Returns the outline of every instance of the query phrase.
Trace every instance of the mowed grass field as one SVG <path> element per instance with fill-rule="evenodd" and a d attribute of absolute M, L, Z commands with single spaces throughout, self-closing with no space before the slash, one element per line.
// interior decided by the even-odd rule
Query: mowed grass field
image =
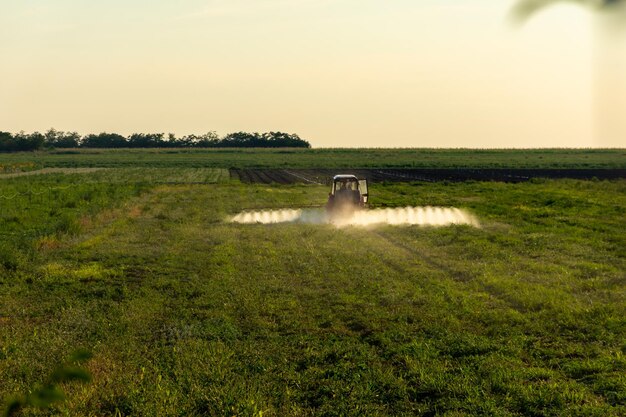
<path fill-rule="evenodd" d="M 625 416 L 626 410 L 626 180 L 602 181 L 542 180 L 513 184 L 492 182 L 375 184 L 371 186 L 372 206 L 451 206 L 470 210 L 482 226 L 360 228 L 304 224 L 245 225 L 228 223 L 228 217 L 242 210 L 299 207 L 325 203 L 327 188 L 319 185 L 246 185 L 230 179 L 227 170 L 208 168 L 113 168 L 77 174 L 56 173 L 0 179 L 0 395 L 5 401 L 37 391 L 77 349 L 86 349 L 94 356 L 84 364 L 92 381 L 62 383 L 66 401 L 52 403 L 50 408 L 24 407 L 23 415 L 216 415 L 220 416 L 409 415 Z"/>

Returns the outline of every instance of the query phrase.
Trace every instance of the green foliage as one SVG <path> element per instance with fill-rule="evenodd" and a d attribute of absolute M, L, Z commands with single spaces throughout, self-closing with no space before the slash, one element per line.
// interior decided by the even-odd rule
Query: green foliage
<path fill-rule="evenodd" d="M 26 134 L 22 132 L 14 135 L 8 132 L 0 132 L 0 152 L 9 152 L 32 151 L 42 148 L 45 141 L 44 137 L 41 133 L 37 132 L 30 134 Z"/>
<path fill-rule="evenodd" d="M 228 134 L 221 141 L 217 141 L 210 147 L 256 148 L 282 148 L 286 147 L 293 148 L 310 148 L 311 146 L 308 142 L 301 139 L 295 134 L 288 134 L 280 132 L 272 132 L 260 134 L 256 133 L 237 132 Z"/>
<path fill-rule="evenodd" d="M 103 132 L 98 134 L 89 134 L 82 137 L 76 132 L 61 132 L 52 128 L 43 135 L 38 132 L 27 134 L 21 132 L 15 135 L 8 132 L 0 132 L 0 152 L 14 152 L 39 150 L 45 148 L 75 148 L 79 147 L 86 148 L 234 148 L 311 148 L 310 143 L 302 139 L 296 134 L 289 134 L 281 132 L 253 133 L 239 132 L 227 134 L 221 140 L 215 132 L 211 132 L 201 135 L 188 135 L 178 139 L 172 132 L 166 138 L 164 133 L 134 133 L 127 137 L 116 133 Z"/>
<path fill-rule="evenodd" d="M 81 136 L 76 132 L 61 132 L 52 128 L 44 134 L 45 140 L 44 146 L 54 148 L 74 148 L 79 146 L 81 140 Z"/>
<path fill-rule="evenodd" d="M 85 383 L 91 380 L 89 372 L 82 368 L 80 365 L 91 359 L 92 355 L 88 350 L 77 350 L 71 357 L 68 362 L 56 367 L 46 382 L 35 387 L 26 394 L 19 395 L 9 401 L 5 409 L 4 416 L 9 417 L 16 415 L 25 408 L 32 407 L 42 409 L 46 409 L 50 407 L 55 403 L 65 400 L 65 397 L 60 385 L 72 382 L 81 382 Z"/>
<path fill-rule="evenodd" d="M 80 146 L 90 148 L 113 148 L 128 147 L 127 139 L 123 136 L 115 133 L 109 133 L 103 132 L 99 134 L 90 134 L 85 136 L 80 142 Z"/>

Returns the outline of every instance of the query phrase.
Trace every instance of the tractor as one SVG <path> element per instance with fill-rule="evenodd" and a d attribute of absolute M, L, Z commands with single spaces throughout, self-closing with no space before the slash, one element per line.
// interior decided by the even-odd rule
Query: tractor
<path fill-rule="evenodd" d="M 359 179 L 354 175 L 334 175 L 328 200 L 326 207 L 327 213 L 332 216 L 350 215 L 356 210 L 366 207 L 368 200 L 368 188 L 366 179 Z"/>

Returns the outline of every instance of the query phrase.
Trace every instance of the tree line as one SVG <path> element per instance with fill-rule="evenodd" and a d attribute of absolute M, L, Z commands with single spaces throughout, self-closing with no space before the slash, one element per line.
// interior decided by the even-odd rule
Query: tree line
<path fill-rule="evenodd" d="M 20 132 L 16 134 L 0 131 L 0 152 L 6 152 L 29 151 L 53 148 L 227 148 L 231 147 L 252 148 L 256 147 L 267 148 L 278 148 L 285 147 L 308 148 L 312 147 L 309 142 L 300 138 L 297 134 L 291 134 L 280 132 L 253 133 L 237 132 L 220 137 L 213 131 L 200 135 L 188 135 L 178 138 L 174 134 L 154 133 L 137 133 L 127 136 L 114 133 L 108 133 L 90 134 L 82 136 L 76 132 L 65 132 L 51 129 L 44 133 L 37 132 L 31 133 Z"/>

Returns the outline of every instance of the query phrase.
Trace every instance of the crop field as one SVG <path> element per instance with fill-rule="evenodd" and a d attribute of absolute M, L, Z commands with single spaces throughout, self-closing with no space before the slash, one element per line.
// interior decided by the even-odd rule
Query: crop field
<path fill-rule="evenodd" d="M 626 169 L 510 169 L 462 168 L 457 169 L 447 168 L 432 168 L 422 169 L 400 168 L 391 168 L 365 169 L 349 169 L 350 174 L 367 179 L 371 182 L 409 182 L 418 181 L 427 182 L 450 181 L 492 181 L 519 182 L 543 178 L 608 179 L 626 178 Z M 324 184 L 330 183 L 333 176 L 337 173 L 337 169 L 240 169 L 234 168 L 229 170 L 231 177 L 245 183 L 286 184 L 301 183 Z"/>
<path fill-rule="evenodd" d="M 0 165 L 32 163 L 24 172 L 42 168 L 63 168 L 36 175 L 0 176 L 0 400 L 15 407 L 14 415 L 131 416 L 189 415 L 244 416 L 390 415 L 619 416 L 626 413 L 626 179 L 530 179 L 526 181 L 435 181 L 411 176 L 404 181 L 376 177 L 370 188 L 372 208 L 437 207 L 465 209 L 478 223 L 435 226 L 377 224 L 367 227 L 309 223 L 243 224 L 230 221 L 240 212 L 323 206 L 329 189 L 324 183 L 335 166 L 349 166 L 340 158 L 308 165 L 310 154 L 280 163 L 276 152 L 254 164 L 249 154 L 207 153 L 171 154 L 156 152 L 76 152 L 80 154 L 59 153 L 0 155 Z M 551 151 L 574 155 L 560 164 L 545 163 L 530 151 L 512 158 L 511 168 L 625 169 L 623 150 L 609 150 L 599 156 L 593 152 Z M 398 152 L 376 166 L 370 156 L 361 154 L 355 167 L 374 171 L 411 166 L 411 157 Z M 309 180 L 247 180 L 237 173 L 255 168 L 264 174 L 288 170 Z M 489 168 L 505 167 L 507 160 L 491 155 L 462 165 Z M 70 358 L 77 350 L 90 352 L 90 358 L 80 363 Z M 448 158 L 449 168 L 464 159 L 432 152 L 435 158 Z"/>
<path fill-rule="evenodd" d="M 274 169 L 297 168 L 306 169 L 367 168 L 371 169 L 392 168 L 412 168 L 521 169 L 626 169 L 626 150 L 622 149 L 429 149 L 299 149 L 293 148 L 271 149 L 249 149 L 226 148 L 222 149 L 60 149 L 45 151 L 0 154 L 0 166 L 25 167 L 67 168 L 86 167 L 217 168 L 265 168 Z"/>

